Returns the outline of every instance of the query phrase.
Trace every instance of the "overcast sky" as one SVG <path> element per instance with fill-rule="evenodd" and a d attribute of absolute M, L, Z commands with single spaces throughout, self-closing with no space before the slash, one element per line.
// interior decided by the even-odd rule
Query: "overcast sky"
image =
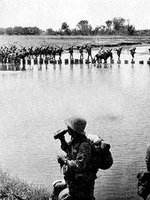
<path fill-rule="evenodd" d="M 36 26 L 42 29 L 52 28 L 57 31 L 61 26 L 62 22 L 67 22 L 70 28 L 74 28 L 80 20 L 88 20 L 94 29 L 97 25 L 104 25 L 107 20 L 111 20 L 115 17 L 122 17 L 126 19 L 130 19 L 130 24 L 134 25 L 136 29 L 150 29 L 150 0 L 0 0 L 0 26 L 5 28 L 11 26 L 11 27 L 18 26 Z"/>

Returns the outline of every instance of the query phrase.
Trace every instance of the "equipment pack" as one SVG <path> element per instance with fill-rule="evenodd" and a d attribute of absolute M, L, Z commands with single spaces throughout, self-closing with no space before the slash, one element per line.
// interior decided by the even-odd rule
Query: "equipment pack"
<path fill-rule="evenodd" d="M 88 136 L 87 134 L 87 137 L 89 140 L 91 144 L 92 148 L 92 156 L 91 161 L 93 166 L 100 169 L 104 170 L 108 169 L 112 166 L 113 162 L 113 160 L 110 150 L 110 145 L 104 142 L 105 141 L 98 136 L 93 134 L 89 134 Z"/>

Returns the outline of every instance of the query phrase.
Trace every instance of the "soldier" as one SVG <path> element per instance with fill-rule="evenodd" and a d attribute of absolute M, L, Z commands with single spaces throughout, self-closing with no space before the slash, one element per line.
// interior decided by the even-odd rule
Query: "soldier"
<path fill-rule="evenodd" d="M 58 47 L 60 48 L 56 51 L 58 51 L 59 59 L 60 60 L 61 60 L 62 52 L 64 51 L 63 48 L 64 47 Z"/>
<path fill-rule="evenodd" d="M 132 57 L 132 63 L 134 60 L 134 55 L 136 52 L 135 53 L 136 47 L 134 47 L 129 50 Z"/>
<path fill-rule="evenodd" d="M 90 56 L 92 61 L 92 46 L 87 46 L 86 48 L 88 55 L 87 61 L 88 60 L 89 61 Z"/>
<path fill-rule="evenodd" d="M 122 47 L 120 47 L 116 49 L 118 57 L 118 61 L 120 61 L 120 56 L 122 51 Z"/>
<path fill-rule="evenodd" d="M 53 55 L 52 59 L 55 61 L 56 54 L 57 52 L 57 48 L 54 48 L 52 52 L 52 57 Z"/>
<path fill-rule="evenodd" d="M 70 59 L 71 60 L 73 60 L 73 49 L 74 51 L 73 47 L 75 46 L 72 46 L 67 49 L 68 51 L 69 49 Z"/>
<path fill-rule="evenodd" d="M 80 60 L 83 60 L 83 54 L 84 46 L 79 46 L 78 48 L 80 55 Z"/>
<path fill-rule="evenodd" d="M 57 132 L 54 137 L 55 139 L 59 139 L 61 143 L 61 149 L 66 152 L 66 156 L 58 156 L 58 162 L 63 170 L 64 177 L 64 181 L 58 181 L 54 183 L 54 189 L 52 197 L 61 200 L 65 198 L 65 200 L 71 199 L 72 200 L 94 200 L 94 189 L 96 174 L 99 168 L 93 159 L 92 146 L 90 141 L 85 134 L 85 128 L 87 123 L 85 119 L 77 117 L 72 117 L 64 121 L 67 125 L 67 129 L 62 131 Z M 105 151 L 104 160 L 107 156 L 107 162 L 103 162 L 101 156 L 101 169 L 108 169 L 112 164 L 112 158 L 110 152 L 106 153 Z M 67 132 L 71 137 L 70 143 L 67 143 L 64 136 Z M 108 145 L 108 149 L 110 148 L 110 145 Z"/>
<path fill-rule="evenodd" d="M 63 169 L 64 178 L 65 182 L 61 183 L 55 185 L 54 190 L 54 192 L 55 196 L 58 191 L 61 193 L 59 194 L 59 199 L 63 199 L 64 196 L 67 196 L 66 200 L 67 199 L 71 198 L 73 200 L 82 200 L 93 200 L 94 198 L 93 193 L 94 195 L 94 187 L 96 176 L 98 169 L 92 169 L 92 166 L 89 165 L 90 160 L 91 156 L 91 147 L 86 136 L 84 131 L 86 124 L 87 123 L 85 119 L 73 117 L 66 120 L 65 121 L 67 128 L 59 137 L 56 134 L 55 138 L 60 140 L 61 144 L 61 149 L 67 153 L 66 157 L 64 156 L 58 156 L 58 161 Z M 71 137 L 71 141 L 68 143 L 66 141 L 64 135 L 67 131 Z M 60 192 L 59 190 L 58 188 L 64 189 Z"/>
<path fill-rule="evenodd" d="M 138 195 L 142 197 L 145 200 L 146 200 L 148 196 L 150 193 L 150 146 L 147 148 L 145 162 L 146 160 L 146 166 L 147 170 L 145 171 L 141 171 L 143 172 L 138 173 L 137 177 L 138 179 Z"/>

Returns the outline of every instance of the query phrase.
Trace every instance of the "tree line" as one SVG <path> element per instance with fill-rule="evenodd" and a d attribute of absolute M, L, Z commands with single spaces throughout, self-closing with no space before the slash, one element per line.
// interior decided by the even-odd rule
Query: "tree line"
<path fill-rule="evenodd" d="M 14 28 L 10 27 L 6 28 L 0 28 L 0 35 L 5 35 L 3 34 L 10 35 L 40 35 L 42 33 L 42 29 L 41 31 L 38 27 L 27 27 L 15 26 Z"/>
<path fill-rule="evenodd" d="M 130 21 L 120 17 L 118 18 L 117 19 L 116 17 L 111 20 L 107 20 L 104 25 L 96 26 L 94 29 L 92 26 L 87 20 L 82 20 L 79 22 L 78 23 L 75 28 L 71 29 L 67 23 L 68 22 L 63 22 L 59 30 L 54 30 L 51 28 L 46 29 L 46 31 L 42 30 L 37 27 L 27 27 L 15 26 L 14 28 L 10 27 L 6 28 L 0 28 L 0 35 L 5 35 L 3 34 L 10 35 L 42 35 L 40 34 L 49 35 L 96 35 L 148 35 L 150 34 L 150 30 L 144 30 L 138 31 L 136 30 L 134 25 L 130 24 Z"/>

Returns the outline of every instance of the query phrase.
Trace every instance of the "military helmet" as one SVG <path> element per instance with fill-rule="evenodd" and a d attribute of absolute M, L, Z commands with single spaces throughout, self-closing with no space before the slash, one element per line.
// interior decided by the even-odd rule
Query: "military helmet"
<path fill-rule="evenodd" d="M 66 125 L 76 132 L 80 134 L 85 135 L 84 129 L 85 129 L 87 123 L 85 119 L 78 117 L 71 117 L 65 120 Z"/>

